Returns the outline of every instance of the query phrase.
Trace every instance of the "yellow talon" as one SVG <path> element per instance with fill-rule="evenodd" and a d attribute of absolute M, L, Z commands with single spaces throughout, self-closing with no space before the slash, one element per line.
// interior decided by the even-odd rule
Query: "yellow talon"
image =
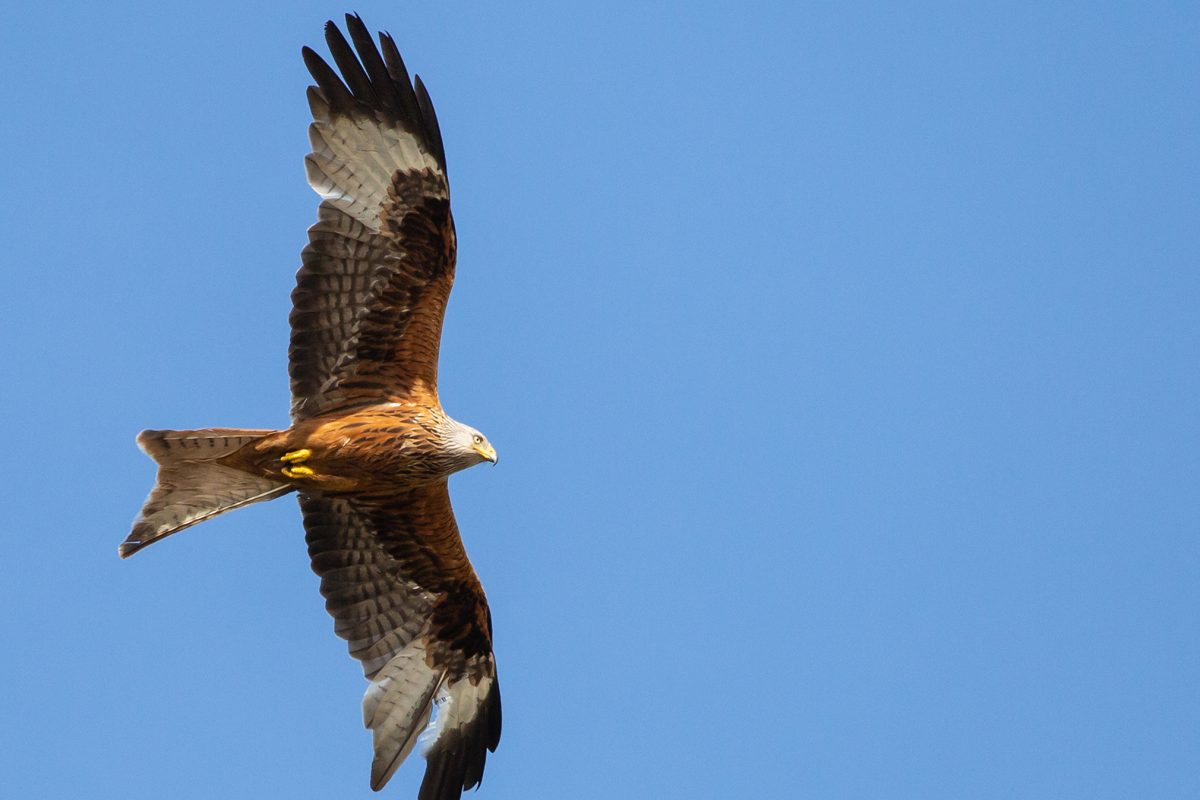
<path fill-rule="evenodd" d="M 284 454 L 280 460 L 283 462 L 295 464 L 302 462 L 309 458 L 311 455 L 311 450 L 307 449 L 300 449 L 298 450 L 289 452 Z"/>
<path fill-rule="evenodd" d="M 284 476 L 293 479 L 311 477 L 316 474 L 312 469 L 304 466 L 293 466 L 291 467 L 284 467 L 281 471 Z"/>

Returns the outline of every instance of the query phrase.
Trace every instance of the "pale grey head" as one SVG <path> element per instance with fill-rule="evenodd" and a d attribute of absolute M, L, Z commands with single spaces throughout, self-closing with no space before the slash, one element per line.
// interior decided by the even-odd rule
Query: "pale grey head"
<path fill-rule="evenodd" d="M 498 456 L 495 449 L 484 435 L 475 428 L 448 418 L 448 424 L 444 441 L 447 453 L 453 460 L 457 471 L 486 461 L 496 465 Z"/>

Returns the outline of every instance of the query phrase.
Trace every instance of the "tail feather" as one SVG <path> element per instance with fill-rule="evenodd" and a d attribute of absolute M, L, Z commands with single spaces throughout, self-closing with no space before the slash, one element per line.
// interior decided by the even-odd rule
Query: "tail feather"
<path fill-rule="evenodd" d="M 137 438 L 139 446 L 159 464 L 157 481 L 129 535 L 119 548 L 120 557 L 125 558 L 153 542 L 232 509 L 281 496 L 293 490 L 289 485 L 243 472 L 216 461 L 242 447 L 275 432 L 271 430 L 206 429 L 190 431 L 143 431 Z"/>

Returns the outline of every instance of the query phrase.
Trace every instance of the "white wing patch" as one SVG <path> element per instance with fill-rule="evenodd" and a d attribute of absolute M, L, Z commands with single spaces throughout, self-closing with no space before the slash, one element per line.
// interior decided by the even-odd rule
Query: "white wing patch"
<path fill-rule="evenodd" d="M 443 675 L 426 664 L 424 648 L 419 639 L 411 642 L 388 662 L 373 678 L 364 697 L 363 706 L 364 725 L 372 730 L 375 756 L 372 766 L 371 784 L 374 789 L 381 788 L 410 753 L 430 715 L 434 697 Z"/>
<path fill-rule="evenodd" d="M 435 704 L 435 716 L 420 738 L 423 752 L 427 753 L 445 733 L 462 729 L 474 720 L 491 690 L 494 679 L 485 675 L 474 685 L 466 676 L 452 683 L 443 683 L 438 689 Z"/>
<path fill-rule="evenodd" d="M 380 227 L 380 213 L 396 171 L 442 171 L 436 159 L 422 148 L 416 137 L 397 125 L 376 119 L 341 115 L 331 116 L 327 108 L 315 96 L 312 101 L 315 122 L 308 128 L 312 152 L 305 159 L 307 176 L 311 187 L 326 201 L 377 233 Z"/>

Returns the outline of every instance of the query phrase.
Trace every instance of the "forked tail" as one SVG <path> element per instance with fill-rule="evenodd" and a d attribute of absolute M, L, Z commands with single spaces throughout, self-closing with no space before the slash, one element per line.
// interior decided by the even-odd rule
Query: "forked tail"
<path fill-rule="evenodd" d="M 275 431 L 236 429 L 205 429 L 189 431 L 143 431 L 137 438 L 138 446 L 158 463 L 157 481 L 129 535 L 119 548 L 119 555 L 123 558 L 160 539 L 225 512 L 246 505 L 275 498 L 292 491 L 292 487 L 220 464 L 218 460 Z"/>

